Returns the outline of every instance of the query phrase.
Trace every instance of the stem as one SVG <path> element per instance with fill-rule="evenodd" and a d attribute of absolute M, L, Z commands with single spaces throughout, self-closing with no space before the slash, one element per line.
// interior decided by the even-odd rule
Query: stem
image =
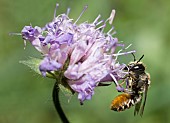
<path fill-rule="evenodd" d="M 57 81 L 54 85 L 52 95 L 53 101 L 55 108 L 57 111 L 59 115 L 59 116 L 61 119 L 63 123 L 69 123 L 69 122 L 66 116 L 65 117 L 65 113 L 64 113 L 60 104 L 59 97 L 59 87 L 57 83 Z"/>

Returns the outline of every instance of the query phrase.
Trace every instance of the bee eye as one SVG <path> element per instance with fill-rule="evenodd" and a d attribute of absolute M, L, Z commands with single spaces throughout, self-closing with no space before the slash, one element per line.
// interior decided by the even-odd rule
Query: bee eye
<path fill-rule="evenodd" d="M 142 71 L 146 70 L 145 69 L 145 67 L 141 64 L 137 64 L 139 65 L 135 65 L 133 68 L 133 70 Z"/>
<path fill-rule="evenodd" d="M 135 66 L 134 69 L 139 69 L 139 66 Z"/>

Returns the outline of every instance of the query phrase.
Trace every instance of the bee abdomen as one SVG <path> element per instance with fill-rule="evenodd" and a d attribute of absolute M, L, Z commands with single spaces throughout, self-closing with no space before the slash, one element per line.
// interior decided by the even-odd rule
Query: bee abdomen
<path fill-rule="evenodd" d="M 118 112 L 123 111 L 127 109 L 128 109 L 133 106 L 137 103 L 138 103 L 140 99 L 138 97 L 137 99 L 133 96 L 135 95 L 131 95 L 127 93 L 122 93 L 124 94 L 121 94 L 116 97 L 115 98 L 112 102 L 111 105 L 111 110 L 118 111 Z"/>

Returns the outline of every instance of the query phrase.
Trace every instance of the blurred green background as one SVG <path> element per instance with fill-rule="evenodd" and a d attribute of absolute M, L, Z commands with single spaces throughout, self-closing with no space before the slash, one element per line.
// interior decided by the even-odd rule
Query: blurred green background
<path fill-rule="evenodd" d="M 28 59 L 29 56 L 35 57 L 39 55 L 33 47 L 28 42 L 28 44 L 25 50 L 24 49 L 23 41 L 20 36 L 9 36 L 8 32 L 20 32 L 23 26 L 31 24 L 34 25 L 43 26 L 53 18 L 53 14 L 56 2 L 60 3 L 60 7 L 57 11 L 57 15 L 66 11 L 67 7 L 71 7 L 70 17 L 76 19 L 79 15 L 85 5 L 89 6 L 87 10 L 80 20 L 79 23 L 88 20 L 91 22 L 96 18 L 98 14 L 102 14 L 102 19 L 108 18 L 112 9 L 116 9 L 116 15 L 113 24 L 117 32 L 116 36 L 127 45 L 131 43 L 133 44 L 129 50 L 134 49 L 137 51 L 136 56 L 138 59 L 142 54 L 146 54 L 143 60 L 147 67 L 147 71 L 151 74 L 151 87 L 148 93 L 148 98 L 143 117 L 138 116 L 134 117 L 133 112 L 134 108 L 119 113 L 117 112 L 111 111 L 109 107 L 112 99 L 118 94 L 113 85 L 106 87 L 96 88 L 94 97 L 89 101 L 85 101 L 84 105 L 80 106 L 78 99 L 76 94 L 68 104 L 67 100 L 69 99 L 62 94 L 60 95 L 62 106 L 71 123 L 98 123 L 96 122 L 115 123 L 170 123 L 170 109 L 169 105 L 170 101 L 170 77 L 169 73 L 170 67 L 170 49 L 170 18 L 169 14 L 170 10 L 170 0 L 142 0 L 140 1 L 134 0 L 62 0 L 58 1 L 54 0 L 0 0 L 0 123 L 59 123 L 61 122 L 55 110 L 52 102 L 51 93 L 54 82 L 53 80 L 41 77 L 33 72 L 25 66 L 19 63 L 20 60 Z M 133 59 L 131 55 L 119 57 L 121 62 L 127 63 Z"/>

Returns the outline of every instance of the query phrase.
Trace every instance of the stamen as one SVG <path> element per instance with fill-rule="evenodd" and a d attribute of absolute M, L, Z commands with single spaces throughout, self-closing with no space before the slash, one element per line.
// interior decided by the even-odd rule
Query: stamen
<path fill-rule="evenodd" d="M 96 30 L 104 29 L 106 26 L 106 24 L 103 24 L 103 25 L 97 28 Z"/>
<path fill-rule="evenodd" d="M 113 26 L 107 33 L 108 36 L 114 28 Z"/>
<path fill-rule="evenodd" d="M 121 49 L 116 53 L 118 54 L 123 50 Z M 117 61 L 118 57 L 119 56 L 116 56 L 115 61 Z"/>
<path fill-rule="evenodd" d="M 124 49 L 127 49 L 133 45 L 131 44 L 130 44 Z"/>
<path fill-rule="evenodd" d="M 106 27 L 106 23 L 104 23 L 105 26 L 102 28 L 101 33 L 103 33 L 105 27 Z"/>
<path fill-rule="evenodd" d="M 24 51 L 26 48 L 26 40 L 24 40 Z"/>
<path fill-rule="evenodd" d="M 88 7 L 87 5 L 86 5 L 80 15 L 74 23 L 75 24 L 76 24 L 85 11 Z"/>
<path fill-rule="evenodd" d="M 96 26 L 104 22 L 102 19 L 101 21 L 99 21 L 96 25 Z"/>
<path fill-rule="evenodd" d="M 58 2 L 56 5 L 56 7 L 54 11 L 54 20 L 56 17 L 56 12 L 59 6 Z"/>
<path fill-rule="evenodd" d="M 103 23 L 106 24 L 108 20 L 110 25 L 111 24 L 112 24 L 115 14 L 115 10 L 112 10 L 110 17 L 107 19 L 105 19 L 107 20 Z M 104 31 L 104 27 L 101 31 L 102 33 Z"/>
<path fill-rule="evenodd" d="M 116 86 L 116 87 L 120 85 L 119 84 L 114 76 L 115 75 L 110 74 L 110 75 L 114 81 L 114 82 Z"/>
<path fill-rule="evenodd" d="M 116 34 L 116 32 L 115 30 L 113 33 L 110 34 L 112 35 Z"/>
<path fill-rule="evenodd" d="M 9 33 L 10 36 L 16 35 L 21 36 L 23 34 L 19 33 Z"/>
<path fill-rule="evenodd" d="M 96 24 L 101 16 L 100 13 L 97 18 L 94 20 L 93 24 Z"/>
<path fill-rule="evenodd" d="M 112 54 L 112 56 L 117 56 L 130 54 L 136 52 L 135 50 L 131 51 L 122 53 Z"/>
<path fill-rule="evenodd" d="M 113 9 L 108 20 L 109 20 L 109 24 L 112 24 L 113 20 L 115 16 L 115 10 Z"/>
<path fill-rule="evenodd" d="M 71 9 L 69 8 L 67 8 L 67 12 L 66 15 L 68 16 L 70 12 Z"/>
<path fill-rule="evenodd" d="M 119 53 L 122 51 L 129 48 L 132 44 L 128 45 L 127 47 L 120 50 L 119 50 L 117 54 L 122 54 L 124 53 Z M 117 59 L 119 55 L 116 55 L 115 61 L 116 59 L 117 61 Z M 124 47 L 124 45 L 120 45 L 120 46 Z M 129 54 L 128 51 L 127 54 Z M 133 54 L 133 51 L 132 52 Z"/>
<path fill-rule="evenodd" d="M 119 92 L 125 92 L 124 86 L 123 88 L 118 82 L 113 74 L 109 74 L 112 78 L 114 83 L 116 86 L 116 90 Z M 116 69 L 113 71 L 118 71 Z M 117 69 L 118 69 L 118 68 L 117 67 Z"/>

